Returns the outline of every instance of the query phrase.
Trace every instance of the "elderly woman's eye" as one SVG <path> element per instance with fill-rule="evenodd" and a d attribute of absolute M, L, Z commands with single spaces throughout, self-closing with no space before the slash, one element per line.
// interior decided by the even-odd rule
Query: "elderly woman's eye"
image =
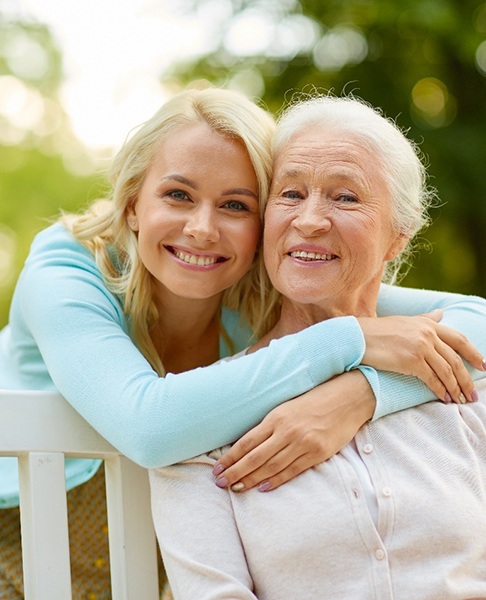
<path fill-rule="evenodd" d="M 338 201 L 342 203 L 357 203 L 359 199 L 355 196 L 351 194 L 340 194 L 337 198 Z"/>
<path fill-rule="evenodd" d="M 287 190 L 282 192 L 282 197 L 293 200 L 302 199 L 303 195 L 299 192 L 295 190 Z"/>

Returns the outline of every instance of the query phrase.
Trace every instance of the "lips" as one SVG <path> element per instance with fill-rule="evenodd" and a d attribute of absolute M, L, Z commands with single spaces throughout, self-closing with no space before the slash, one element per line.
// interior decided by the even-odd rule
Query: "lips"
<path fill-rule="evenodd" d="M 192 266 L 199 266 L 204 267 L 211 266 L 217 263 L 227 262 L 228 258 L 222 256 L 212 255 L 194 254 L 187 251 L 183 250 L 170 246 L 164 246 L 165 248 L 180 260 L 185 263 Z"/>

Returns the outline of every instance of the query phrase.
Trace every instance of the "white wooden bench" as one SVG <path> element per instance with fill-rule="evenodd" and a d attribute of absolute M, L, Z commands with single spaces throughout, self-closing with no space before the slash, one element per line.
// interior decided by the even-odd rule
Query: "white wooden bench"
<path fill-rule="evenodd" d="M 156 542 L 151 515 L 148 476 L 146 471 L 123 456 L 104 439 L 58 394 L 43 392 L 0 391 L 0 456 L 17 456 L 19 465 L 20 502 L 25 600 L 71 600 L 71 586 L 67 507 L 64 468 L 64 457 L 102 458 L 105 463 L 106 493 L 113 600 L 155 600 L 159 599 L 157 568 Z"/>

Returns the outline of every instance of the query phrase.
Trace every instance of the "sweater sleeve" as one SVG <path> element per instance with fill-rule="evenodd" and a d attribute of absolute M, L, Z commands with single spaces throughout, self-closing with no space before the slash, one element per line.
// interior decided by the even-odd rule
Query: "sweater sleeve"
<path fill-rule="evenodd" d="M 125 455 L 145 467 L 158 467 L 177 462 L 232 442 L 258 423 L 275 406 L 312 388 L 337 374 L 356 367 L 361 361 L 365 347 L 363 334 L 355 317 L 342 317 L 326 321 L 296 334 L 272 342 L 269 347 L 236 360 L 177 374 L 169 374 L 164 378 L 158 377 L 130 339 L 122 310 L 116 298 L 108 291 L 90 254 L 76 242 L 65 236 L 58 243 L 51 240 L 33 249 L 19 280 L 14 296 L 10 327 L 14 343 L 13 354 L 21 354 L 17 364 L 23 385 L 31 389 L 38 379 L 36 371 L 46 371 L 54 386 L 95 429 Z"/>
<path fill-rule="evenodd" d="M 442 292 L 382 285 L 379 297 L 377 311 L 379 316 L 400 315 L 411 316 L 429 312 L 440 307 L 444 312 L 441 323 L 462 332 L 482 354 L 486 357 L 486 300 L 480 297 Z M 429 388 L 417 378 L 393 373 L 376 371 L 366 366 L 363 371 L 374 391 L 377 401 L 373 420 L 385 415 L 434 400 L 435 396 Z M 484 377 L 484 373 L 475 370 L 466 362 L 466 366 L 474 379 Z"/>

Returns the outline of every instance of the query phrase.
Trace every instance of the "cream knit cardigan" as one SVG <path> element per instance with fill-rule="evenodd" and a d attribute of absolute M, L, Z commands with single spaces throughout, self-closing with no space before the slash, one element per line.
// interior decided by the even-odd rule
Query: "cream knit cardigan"
<path fill-rule="evenodd" d="M 378 519 L 374 524 L 357 472 L 342 453 L 310 470 L 278 489 L 266 494 L 253 490 L 242 493 L 223 491 L 215 486 L 211 469 L 220 451 L 152 472 L 153 512 L 159 542 L 175 600 L 255 599 L 266 600 L 466 600 L 486 598 L 486 378 L 476 384 L 481 397 L 477 404 L 450 405 L 434 402 L 385 417 L 362 427 L 355 439 L 357 451 L 369 473 L 377 501 Z"/>

